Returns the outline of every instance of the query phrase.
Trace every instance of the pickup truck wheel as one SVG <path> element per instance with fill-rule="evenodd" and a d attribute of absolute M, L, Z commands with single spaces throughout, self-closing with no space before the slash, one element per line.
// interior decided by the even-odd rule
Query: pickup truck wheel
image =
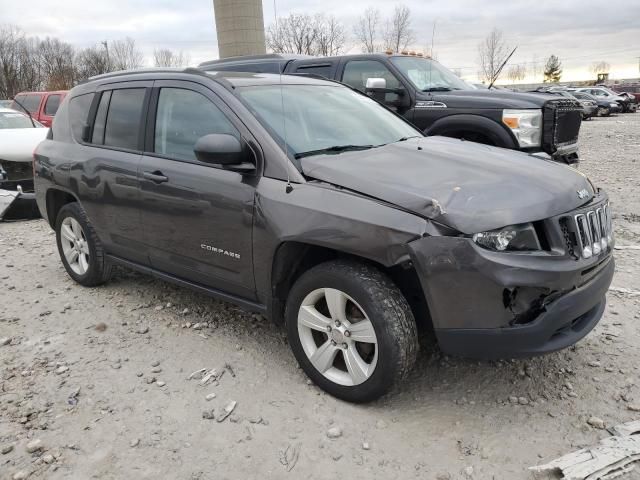
<path fill-rule="evenodd" d="M 56 221 L 55 227 L 58 250 L 63 264 L 68 274 L 78 283 L 84 286 L 96 286 L 103 283 L 109 279 L 111 272 L 111 266 L 107 261 L 101 244 L 83 209 L 76 203 L 70 203 L 61 208 Z"/>
<path fill-rule="evenodd" d="M 286 308 L 286 319 L 289 342 L 296 358 L 307 375 L 319 386 L 332 395 L 351 402 L 364 402 L 371 401 L 386 393 L 409 372 L 415 361 L 418 349 L 416 324 L 407 301 L 399 290 L 388 277 L 378 270 L 365 264 L 349 261 L 331 261 L 319 265 L 304 273 L 291 289 Z"/>

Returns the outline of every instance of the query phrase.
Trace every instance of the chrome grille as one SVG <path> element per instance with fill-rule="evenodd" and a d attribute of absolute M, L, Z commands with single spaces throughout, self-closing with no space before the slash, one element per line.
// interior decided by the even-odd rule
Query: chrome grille
<path fill-rule="evenodd" d="M 599 255 L 607 250 L 612 244 L 613 237 L 611 216 L 609 203 L 574 215 L 572 229 L 574 231 L 577 248 L 583 258 L 587 259 Z"/>

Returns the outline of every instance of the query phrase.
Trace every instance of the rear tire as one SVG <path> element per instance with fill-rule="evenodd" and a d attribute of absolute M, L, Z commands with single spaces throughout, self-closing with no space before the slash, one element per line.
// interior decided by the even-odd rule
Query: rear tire
<path fill-rule="evenodd" d="M 56 219 L 55 228 L 58 250 L 63 264 L 70 277 L 78 283 L 84 286 L 91 287 L 99 285 L 107 281 L 111 275 L 111 265 L 107 260 L 101 243 L 89 221 L 85 212 L 79 204 L 74 202 L 64 205 L 60 210 Z"/>
<path fill-rule="evenodd" d="M 354 261 L 336 260 L 318 265 L 303 274 L 292 287 L 287 302 L 285 316 L 289 342 L 299 364 L 312 381 L 329 394 L 347 401 L 359 403 L 375 400 L 389 391 L 411 370 L 418 352 L 417 326 L 408 303 L 396 285 L 384 274 L 374 267 Z"/>

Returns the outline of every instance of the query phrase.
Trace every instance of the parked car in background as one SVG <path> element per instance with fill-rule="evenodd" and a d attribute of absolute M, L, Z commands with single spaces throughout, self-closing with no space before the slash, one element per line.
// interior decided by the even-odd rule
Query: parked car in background
<path fill-rule="evenodd" d="M 580 87 L 575 89 L 575 91 L 583 92 L 588 93 L 598 98 L 609 101 L 611 103 L 615 102 L 619 104 L 621 108 L 621 113 L 630 112 L 630 102 L 629 98 L 620 96 L 606 87 Z"/>
<path fill-rule="evenodd" d="M 595 102 L 597 106 L 596 116 L 608 116 L 614 113 L 618 113 L 622 111 L 622 108 L 619 103 L 610 100 L 604 97 L 596 97 L 586 92 L 574 90 L 570 92 L 574 97 L 580 101 L 586 101 Z"/>
<path fill-rule="evenodd" d="M 49 130 L 45 127 L 25 114 L 8 108 L 0 108 L 0 182 L 0 220 L 39 216 L 35 201 L 33 179 L 33 153 L 36 147 L 46 136 Z"/>
<path fill-rule="evenodd" d="M 12 100 L 0 100 L 0 108 L 10 108 L 10 107 L 13 102 Z"/>
<path fill-rule="evenodd" d="M 636 101 L 636 103 L 640 103 L 640 84 L 617 84 L 611 89 L 615 92 L 622 93 L 626 93 L 634 97 Z"/>
<path fill-rule="evenodd" d="M 16 95 L 10 107 L 16 110 L 24 111 L 25 109 L 30 113 L 32 117 L 46 127 L 50 127 L 54 117 L 62 101 L 66 95 L 68 91 L 53 91 L 51 92 L 22 92 Z"/>
<path fill-rule="evenodd" d="M 578 138 L 583 109 L 577 101 L 494 89 L 479 89 L 468 84 L 438 62 L 421 56 L 396 54 L 365 54 L 328 57 L 302 57 L 276 54 L 229 58 L 202 63 L 199 68 L 210 71 L 235 71 L 316 75 L 341 82 L 370 96 L 414 124 L 427 136 L 437 135 L 459 138 L 479 143 L 548 156 L 555 160 L 567 163 L 578 162 Z"/>
<path fill-rule="evenodd" d="M 107 281 L 116 263 L 239 305 L 286 325 L 288 343 L 303 370 L 319 387 L 346 401 L 373 401 L 399 383 L 411 371 L 419 349 L 418 328 L 433 330 L 443 352 L 481 358 L 509 358 L 542 354 L 568 347 L 587 335 L 601 319 L 615 266 L 613 232 L 608 197 L 581 173 L 556 162 L 537 160 L 520 152 L 444 137 L 425 137 L 415 126 L 364 94 L 337 82 L 305 76 L 167 69 L 102 75 L 74 88 L 62 104 L 51 133 L 34 151 L 36 193 L 40 211 L 55 232 L 60 259 L 69 276 L 81 285 L 94 286 Z"/>
<path fill-rule="evenodd" d="M 589 119 L 598 114 L 598 108 L 596 100 L 584 99 L 578 99 L 573 93 L 575 92 L 569 92 L 568 90 L 556 87 L 547 89 L 545 88 L 541 88 L 531 91 L 534 93 L 539 93 L 555 95 L 573 99 L 578 101 L 581 105 L 583 109 L 583 120 Z"/>

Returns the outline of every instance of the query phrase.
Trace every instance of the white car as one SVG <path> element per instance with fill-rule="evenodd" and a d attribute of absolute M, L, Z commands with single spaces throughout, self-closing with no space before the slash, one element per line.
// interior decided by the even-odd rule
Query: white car
<path fill-rule="evenodd" d="M 37 214 L 33 192 L 33 172 L 32 167 L 33 153 L 37 145 L 46 138 L 49 129 L 45 127 L 25 114 L 8 108 L 0 108 L 0 220 L 10 218 L 25 217 L 31 217 Z"/>

